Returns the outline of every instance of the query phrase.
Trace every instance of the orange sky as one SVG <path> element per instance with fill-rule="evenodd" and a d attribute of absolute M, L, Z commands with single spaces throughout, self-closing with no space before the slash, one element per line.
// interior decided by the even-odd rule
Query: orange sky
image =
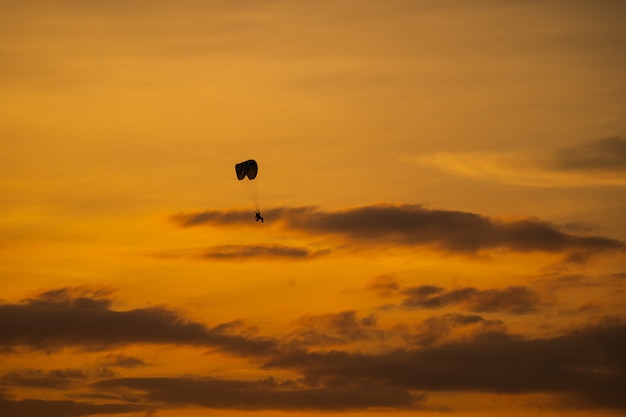
<path fill-rule="evenodd" d="M 0 416 L 203 416 L 212 413 L 232 417 L 305 416 L 614 416 L 626 411 L 622 388 L 626 383 L 626 178 L 626 8 L 622 2 L 565 0 L 504 2 L 487 0 L 203 1 L 0 1 Z M 237 182 L 233 164 L 252 158 L 259 162 L 259 176 L 252 182 Z M 266 222 L 254 222 L 256 199 Z"/>

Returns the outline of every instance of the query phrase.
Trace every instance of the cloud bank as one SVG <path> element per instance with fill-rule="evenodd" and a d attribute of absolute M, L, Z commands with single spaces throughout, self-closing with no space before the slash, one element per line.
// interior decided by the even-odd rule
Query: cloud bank
<path fill-rule="evenodd" d="M 282 230 L 306 235 L 313 238 L 330 237 L 349 242 L 351 247 L 367 245 L 395 245 L 409 247 L 431 247 L 449 253 L 472 254 L 502 249 L 518 252 L 577 253 L 594 254 L 612 251 L 625 251 L 625 242 L 604 237 L 579 235 L 566 232 L 556 225 L 534 218 L 510 219 L 498 219 L 467 212 L 432 209 L 419 205 L 399 205 L 377 204 L 333 211 L 326 211 L 312 207 L 287 208 L 283 207 L 266 210 L 264 216 Z M 209 210 L 200 212 L 180 213 L 171 216 L 171 221 L 179 227 L 214 226 L 249 226 L 250 222 L 247 212 L 240 210 Z"/>
<path fill-rule="evenodd" d="M 281 336 L 263 337 L 246 334 L 240 321 L 225 322 L 213 327 L 186 319 L 174 310 L 163 307 L 115 310 L 109 293 L 95 290 L 63 288 L 44 292 L 20 303 L 0 305 L 0 342 L 4 350 L 19 347 L 48 350 L 61 347 L 110 349 L 129 344 L 153 345 L 172 344 L 220 350 L 246 360 L 261 373 L 288 372 L 291 378 L 225 379 L 210 375 L 126 376 L 118 372 L 130 373 L 147 363 L 141 359 L 110 350 L 89 368 L 63 369 L 13 369 L 0 376 L 0 389 L 37 388 L 60 391 L 81 387 L 81 398 L 99 402 L 56 401 L 0 397 L 0 408 L 9 416 L 38 415 L 47 407 L 45 414 L 59 417 L 95 414 L 114 414 L 140 410 L 152 411 L 183 406 L 193 406 L 211 409 L 296 411 L 301 410 L 336 411 L 378 408 L 395 409 L 439 409 L 440 405 L 430 403 L 426 392 L 477 392 L 501 394 L 540 394 L 549 396 L 551 407 L 626 409 L 622 388 L 626 380 L 626 320 L 612 317 L 540 338 L 509 333 L 504 322 L 476 315 L 450 312 L 404 326 L 380 324 L 378 314 L 360 314 L 353 310 L 302 316 L 290 325 L 294 330 Z M 422 308 L 432 309 L 467 302 L 466 309 L 479 308 L 489 311 L 524 312 L 538 303 L 533 292 L 523 287 L 508 287 L 501 290 L 447 290 L 436 286 L 401 287 L 388 280 L 381 280 L 387 288 Z M 379 343 L 375 350 L 353 349 L 361 342 Z"/>
<path fill-rule="evenodd" d="M 421 348 L 399 349 L 383 354 L 356 353 L 336 350 L 308 352 L 296 351 L 276 357 L 266 363 L 266 367 L 296 369 L 310 380 L 328 386 L 342 386 L 347 384 L 376 382 L 385 386 L 413 390 L 442 391 L 470 391 L 500 393 L 550 393 L 561 397 L 565 403 L 608 408 L 626 409 L 626 403 L 622 391 L 626 378 L 626 364 L 623 353 L 626 348 L 626 325 L 623 320 L 610 319 L 599 323 L 582 327 L 552 338 L 530 339 L 504 334 L 494 337 L 478 337 L 468 340 Z M 464 321 L 480 320 L 461 316 Z"/>
<path fill-rule="evenodd" d="M 172 405 L 199 406 L 214 409 L 302 411 L 306 410 L 333 411 L 375 408 L 418 408 L 420 402 L 427 398 L 422 394 L 416 394 L 400 389 L 386 389 L 382 386 L 372 386 L 368 384 L 357 386 L 313 387 L 293 381 L 279 381 L 269 378 L 257 381 L 242 381 L 200 377 L 181 377 L 177 378 L 125 378 L 106 380 L 94 384 L 94 388 L 108 392 L 118 392 L 129 391 L 138 392 L 143 401 L 167 407 Z"/>
<path fill-rule="evenodd" d="M 134 404 L 97 404 L 67 400 L 15 399 L 5 398 L 0 394 L 0 408 L 3 417 L 45 416 L 48 417 L 73 417 L 93 415 L 108 415 L 121 414 L 146 410 L 145 406 Z"/>

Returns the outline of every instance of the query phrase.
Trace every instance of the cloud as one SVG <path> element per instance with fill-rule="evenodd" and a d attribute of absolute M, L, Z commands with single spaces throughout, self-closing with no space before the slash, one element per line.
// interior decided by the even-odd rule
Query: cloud
<path fill-rule="evenodd" d="M 261 373 L 278 369 L 296 375 L 294 379 L 228 380 L 199 375 L 140 377 L 119 377 L 109 368 L 118 366 L 128 372 L 146 363 L 140 359 L 114 352 L 102 357 L 94 369 L 17 369 L 0 376 L 0 385 L 14 388 L 83 389 L 75 394 L 86 400 L 127 402 L 135 408 L 103 408 L 99 411 L 89 402 L 0 399 L 0 410 L 5 405 L 16 412 L 8 415 L 38 415 L 28 412 L 49 403 L 52 411 L 44 415 L 77 416 L 92 413 L 120 413 L 124 410 L 152 410 L 190 406 L 218 409 L 256 410 L 346 410 L 376 408 L 403 409 L 429 409 L 424 391 L 470 391 L 492 393 L 539 393 L 557 396 L 551 406 L 562 408 L 564 400 L 579 407 L 605 407 L 626 409 L 621 389 L 625 380 L 626 321 L 620 318 L 609 318 L 550 337 L 530 338 L 508 333 L 503 321 L 486 319 L 478 315 L 451 313 L 430 317 L 412 326 L 381 328 L 375 315 L 360 315 L 353 310 L 302 316 L 293 323 L 296 330 L 279 339 L 257 337 L 243 321 L 235 320 L 211 327 L 187 320 L 171 310 L 163 308 L 113 310 L 109 291 L 65 288 L 46 292 L 20 303 L 0 305 L 0 340 L 5 347 L 28 346 L 32 348 L 114 346 L 131 343 L 188 345 L 217 349 L 255 359 Z M 528 304 L 509 300 L 525 300 L 523 287 L 510 287 L 500 290 L 454 291 L 434 286 L 398 287 L 396 294 L 436 306 L 460 303 L 508 312 L 511 307 L 526 308 Z M 393 340 L 372 351 L 353 351 L 356 342 Z M 387 287 L 395 288 L 393 278 L 383 280 Z M 404 338 L 405 344 L 394 342 L 393 338 Z M 6 324 L 7 316 L 14 323 L 12 327 Z"/>
<path fill-rule="evenodd" d="M 162 259 L 177 259 L 181 258 L 185 259 L 206 260 L 222 260 L 226 261 L 237 260 L 241 261 L 246 260 L 304 260 L 317 258 L 329 254 L 330 250 L 325 249 L 315 250 L 304 247 L 289 246 L 281 245 L 227 245 L 215 246 L 204 250 L 192 251 L 166 251 L 154 254 L 154 257 Z"/>
<path fill-rule="evenodd" d="M 514 314 L 525 314 L 534 312 L 545 303 L 540 293 L 526 286 L 509 286 L 504 288 L 480 289 L 472 287 L 466 287 L 447 289 L 434 285 L 424 285 L 409 287 L 403 287 L 393 277 L 384 276 L 375 279 L 366 289 L 377 293 L 378 297 L 400 296 L 404 298 L 399 305 L 393 304 L 387 304 L 378 309 L 387 310 L 400 307 L 411 309 L 438 309 L 453 306 L 457 306 L 472 312 L 496 312 Z"/>
<path fill-rule="evenodd" d="M 110 367 L 131 368 L 141 367 L 150 365 L 141 359 L 123 354 L 120 353 L 116 354 L 108 354 L 99 362 L 104 366 Z"/>
<path fill-rule="evenodd" d="M 153 307 L 125 310 L 112 310 L 112 299 L 99 293 L 89 294 L 89 290 L 84 288 L 78 289 L 65 288 L 42 293 L 37 297 L 15 304 L 0 304 L 0 346 L 5 348 L 24 347 L 35 349 L 57 349 L 69 346 L 97 349 L 129 344 L 174 344 L 207 347 L 231 353 L 248 355 L 265 354 L 275 348 L 275 340 L 260 338 L 233 332 L 233 326 L 218 325 L 212 328 L 200 323 L 185 319 L 181 314 L 165 307 Z"/>
<path fill-rule="evenodd" d="M 466 212 L 429 209 L 419 205 L 399 205 L 377 204 L 333 211 L 325 211 L 312 207 L 288 208 L 284 207 L 267 210 L 266 215 L 282 229 L 318 238 L 323 235 L 345 239 L 353 247 L 379 245 L 387 247 L 392 244 L 410 247 L 421 246 L 432 247 L 446 252 L 472 254 L 498 249 L 525 252 L 535 251 L 552 253 L 571 252 L 592 254 L 609 251 L 624 251 L 626 244 L 618 240 L 595 236 L 582 236 L 565 232 L 553 224 L 533 218 L 511 219 L 497 219 Z M 221 226 L 250 224 L 249 219 L 244 220 L 244 211 L 238 210 L 212 211 L 181 213 L 171 216 L 171 220 L 180 227 L 188 227 L 204 225 Z"/>
<path fill-rule="evenodd" d="M 474 315 L 466 315 L 454 313 L 445 314 L 445 315 L 429 317 L 416 327 L 414 332 L 409 333 L 405 335 L 405 339 L 413 346 L 425 347 L 439 344 L 455 342 L 461 340 L 485 338 L 497 339 L 500 338 L 507 338 L 506 327 L 502 321 L 498 320 L 487 320 L 480 316 Z M 461 335 L 457 330 L 462 330 Z"/>
<path fill-rule="evenodd" d="M 590 302 L 586 302 L 572 308 L 565 308 L 558 311 L 558 315 L 577 315 L 579 314 L 588 317 L 595 313 L 599 313 L 603 310 L 603 306 Z"/>
<path fill-rule="evenodd" d="M 410 308 L 421 308 L 432 309 L 441 308 L 452 305 L 458 305 L 470 311 L 477 312 L 502 312 L 514 314 L 524 314 L 535 311 L 541 303 L 541 296 L 535 291 L 523 286 L 510 286 L 503 289 L 493 289 L 481 290 L 471 287 L 465 287 L 456 289 L 446 290 L 440 287 L 426 285 L 426 286 L 411 287 L 403 289 L 402 293 L 405 297 L 401 305 Z"/>
<path fill-rule="evenodd" d="M 376 329 L 377 318 L 374 314 L 370 314 L 364 317 L 358 317 L 356 311 L 345 311 L 337 313 L 332 313 L 317 315 L 307 315 L 299 318 L 295 323 L 297 329 L 288 336 L 294 339 L 299 345 L 308 346 L 316 346 L 345 345 L 354 342 L 366 340 L 385 340 L 385 333 Z"/>
<path fill-rule="evenodd" d="M 405 161 L 426 166 L 431 166 L 456 175 L 487 181 L 494 181 L 534 187 L 574 187 L 596 185 L 607 185 L 626 186 L 626 138 L 614 136 L 566 147 L 542 154 L 526 152 L 493 153 L 485 152 L 446 152 L 424 153 L 411 158 L 404 158 Z"/>
<path fill-rule="evenodd" d="M 626 281 L 626 272 L 621 272 L 617 273 L 611 274 L 609 278 L 613 279 L 617 281 Z"/>
<path fill-rule="evenodd" d="M 21 369 L 3 374 L 0 378 L 0 385 L 5 386 L 17 386 L 56 389 L 63 389 L 68 387 L 78 381 L 84 380 L 88 378 L 88 374 L 83 370 L 79 369 L 61 369 L 45 371 L 38 369 Z M 110 372 L 107 377 L 114 376 Z"/>
<path fill-rule="evenodd" d="M 93 415 L 114 414 L 121 414 L 146 410 L 142 406 L 134 404 L 95 404 L 83 402 L 78 402 L 66 400 L 58 400 L 22 399 L 20 400 L 7 398 L 0 395 L 0 409 L 3 417 L 45 416 L 48 417 L 73 417 Z"/>
<path fill-rule="evenodd" d="M 170 219 L 177 225 L 181 227 L 190 227 L 208 224 L 221 225 L 237 224 L 250 225 L 250 215 L 249 211 L 238 210 L 220 211 L 214 210 L 192 213 L 178 213 L 170 216 Z"/>
<path fill-rule="evenodd" d="M 226 246 L 220 246 L 212 248 L 202 253 L 200 257 L 204 259 L 221 259 L 225 260 L 236 259 L 260 258 L 273 259 L 306 259 L 315 258 L 330 252 L 327 250 L 321 250 L 313 251 L 306 248 L 289 246 L 275 245 L 230 245 Z"/>
<path fill-rule="evenodd" d="M 552 160 L 553 167 L 558 170 L 575 171 L 602 172 L 617 172 L 626 174 L 626 139 L 618 136 L 613 136 L 589 142 L 574 146 L 563 148 L 554 153 Z"/>
<path fill-rule="evenodd" d="M 383 275 L 374 278 L 364 289 L 375 292 L 379 297 L 387 297 L 392 295 L 400 290 L 400 285 L 393 276 L 387 275 Z"/>
<path fill-rule="evenodd" d="M 567 273 L 565 274 L 559 272 L 555 273 L 549 273 L 539 276 L 532 281 L 535 286 L 539 285 L 553 291 L 557 291 L 571 288 L 575 288 L 598 287 L 601 283 L 591 277 L 577 273 Z"/>
<path fill-rule="evenodd" d="M 497 338 L 484 337 L 415 349 L 399 349 L 381 354 L 355 353 L 336 350 L 326 351 L 313 351 L 295 350 L 275 357 L 266 363 L 266 368 L 281 368 L 300 371 L 309 381 L 316 381 L 325 386 L 341 386 L 347 384 L 370 383 L 411 390 L 442 391 L 471 391 L 497 393 L 534 393 L 556 394 L 591 406 L 626 409 L 626 400 L 622 393 L 626 377 L 626 363 L 623 353 L 626 349 L 626 321 L 615 319 L 608 319 L 597 323 L 575 329 L 564 334 L 548 338 L 528 339 L 502 334 Z M 476 319 L 470 316 L 459 316 L 468 323 Z"/>
<path fill-rule="evenodd" d="M 125 378 L 106 380 L 94 384 L 95 389 L 114 392 L 139 392 L 145 401 L 152 404 L 158 404 L 162 407 L 188 405 L 219 409 L 256 410 L 281 410 L 285 411 L 304 410 L 326 410 L 330 411 L 375 408 L 415 408 L 426 399 L 425 394 L 413 394 L 407 390 L 387 388 L 383 386 L 353 385 L 348 384 L 341 387 L 309 387 L 293 381 L 278 381 L 271 378 L 255 381 L 243 381 L 196 377 L 181 377 L 177 378 Z"/>

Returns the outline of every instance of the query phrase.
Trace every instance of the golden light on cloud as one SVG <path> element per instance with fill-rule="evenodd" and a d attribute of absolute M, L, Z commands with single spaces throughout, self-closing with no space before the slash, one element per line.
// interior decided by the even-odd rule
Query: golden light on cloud
<path fill-rule="evenodd" d="M 406 161 L 437 168 L 452 174 L 479 180 L 499 182 L 532 187 L 578 187 L 601 186 L 626 186 L 626 139 L 619 137 L 612 137 L 558 150 L 550 150 L 548 154 L 536 152 L 510 151 L 500 152 L 460 152 L 456 153 L 438 152 L 402 158 Z"/>

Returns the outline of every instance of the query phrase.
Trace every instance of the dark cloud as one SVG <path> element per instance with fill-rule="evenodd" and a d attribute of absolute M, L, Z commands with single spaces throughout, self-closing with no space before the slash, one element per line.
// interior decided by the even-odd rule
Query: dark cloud
<path fill-rule="evenodd" d="M 626 247 L 624 242 L 608 238 L 593 236 L 580 236 L 562 231 L 558 226 L 533 218 L 502 220 L 464 212 L 428 209 L 420 205 L 386 205 L 380 204 L 335 211 L 324 211 L 311 207 L 289 208 L 276 208 L 265 211 L 267 218 L 271 218 L 277 227 L 313 236 L 330 235 L 349 240 L 352 247 L 363 245 L 381 245 L 386 247 L 392 244 L 410 246 L 427 246 L 450 252 L 473 254 L 496 249 L 505 249 L 521 252 L 537 251 L 558 253 L 562 252 L 595 253 L 610 251 L 624 251 Z M 181 227 L 205 225 L 251 225 L 247 212 L 234 210 L 176 214 L 170 217 L 172 221 Z"/>
<path fill-rule="evenodd" d="M 424 394 L 414 394 L 405 389 L 387 388 L 383 386 L 359 385 L 347 384 L 341 387 L 326 388 L 322 387 L 311 387 L 292 381 L 277 381 L 272 378 L 256 381 L 240 381 L 193 377 L 179 378 L 126 378 L 106 380 L 94 384 L 95 389 L 114 392 L 138 392 L 145 402 L 159 404 L 164 407 L 173 405 L 198 406 L 217 409 L 260 410 L 281 410 L 285 411 L 302 410 L 340 410 L 363 409 L 378 407 L 399 408 L 417 407 L 426 399 Z"/>
<path fill-rule="evenodd" d="M 612 279 L 619 280 L 619 281 L 626 280 L 626 272 L 621 272 L 619 273 L 615 273 L 610 275 L 611 280 Z"/>
<path fill-rule="evenodd" d="M 208 224 L 217 224 L 222 225 L 235 224 L 250 225 L 251 217 L 249 211 L 237 210 L 219 211 L 216 210 L 212 211 L 208 211 L 192 213 L 180 213 L 170 216 L 170 219 L 176 224 L 181 227 L 190 227 Z M 266 217 L 268 217 L 267 212 L 265 213 Z"/>
<path fill-rule="evenodd" d="M 267 353 L 276 347 L 274 340 L 233 333 L 232 328 L 221 325 L 210 328 L 203 324 L 185 319 L 181 314 L 165 307 L 152 307 L 128 310 L 112 310 L 112 299 L 98 294 L 87 295 L 85 290 L 76 290 L 65 288 L 44 293 L 37 297 L 17 304 L 8 304 L 0 305 L 0 346 L 7 348 L 23 346 L 34 349 L 55 349 L 68 346 L 77 346 L 87 348 L 103 348 L 134 343 L 191 345 L 212 348 L 235 354 L 254 355 Z"/>
<path fill-rule="evenodd" d="M 533 279 L 533 284 L 536 286 L 541 286 L 546 288 L 551 291 L 556 291 L 571 288 L 597 287 L 601 284 L 592 277 L 580 274 L 572 274 L 550 273 Z"/>
<path fill-rule="evenodd" d="M 200 257 L 206 259 L 222 259 L 226 260 L 237 259 L 259 258 L 278 259 L 305 259 L 314 258 L 330 252 L 326 250 L 313 251 L 306 248 L 277 245 L 231 245 L 229 246 L 221 246 L 209 249 L 201 254 Z"/>
<path fill-rule="evenodd" d="M 65 400 L 56 401 L 52 400 L 28 399 L 22 399 L 20 400 L 7 398 L 0 395 L 0 409 L 2 417 L 16 417 L 35 416 L 58 417 L 76 417 L 93 415 L 114 414 L 121 414 L 146 410 L 144 407 L 134 404 L 94 404 L 90 403 Z"/>
<path fill-rule="evenodd" d="M 133 402 L 135 407 L 154 410 L 184 406 L 198 406 L 213 409 L 270 410 L 346 410 L 384 407 L 391 409 L 427 408 L 425 395 L 414 393 L 428 391 L 470 391 L 500 393 L 539 393 L 560 395 L 552 407 L 595 407 L 626 408 L 621 389 L 625 381 L 626 363 L 623 352 L 626 347 L 626 327 L 623 321 L 615 319 L 571 331 L 561 336 L 539 339 L 527 339 L 508 335 L 498 329 L 499 323 L 488 321 L 479 316 L 450 314 L 425 320 L 420 328 L 423 334 L 438 335 L 439 340 L 453 329 L 481 328 L 486 331 L 475 337 L 447 343 L 422 343 L 419 349 L 399 349 L 380 354 L 352 353 L 338 350 L 326 351 L 311 351 L 300 349 L 285 350 L 267 361 L 265 368 L 280 368 L 298 372 L 304 377 L 300 380 L 277 381 L 271 378 L 257 381 L 239 381 L 194 376 L 142 378 L 110 378 L 90 384 L 93 392 L 89 397 Z M 327 317 L 320 321 L 363 322 L 355 317 L 342 319 Z M 27 402 L 20 402 L 19 409 L 26 409 Z M 74 402 L 60 402 L 66 405 L 71 406 Z M 34 404 L 39 404 L 38 400 L 28 400 Z"/>
<path fill-rule="evenodd" d="M 553 166 L 558 169 L 563 170 L 577 170 L 599 172 L 626 172 L 626 138 L 617 136 L 613 136 L 592 141 L 576 146 L 569 147 L 561 149 L 554 154 L 553 161 Z"/>
<path fill-rule="evenodd" d="M 387 275 L 383 275 L 374 278 L 364 289 L 375 292 L 379 297 L 385 297 L 390 296 L 394 294 L 400 290 L 400 285 L 393 276 Z"/>
<path fill-rule="evenodd" d="M 588 317 L 592 314 L 601 312 L 603 310 L 603 306 L 593 303 L 587 302 L 571 308 L 565 308 L 558 311 L 558 314 L 566 316 L 569 315 L 584 315 Z"/>
<path fill-rule="evenodd" d="M 569 232 L 576 233 L 586 233 L 598 231 L 600 229 L 597 225 L 587 222 L 588 223 L 582 222 L 570 222 L 557 226 L 562 230 Z"/>
<path fill-rule="evenodd" d="M 568 253 L 563 260 L 565 264 L 576 264 L 583 265 L 587 263 L 591 259 L 592 255 L 590 252 L 577 251 L 573 251 Z"/>
<path fill-rule="evenodd" d="M 152 256 L 164 259 L 175 259 L 180 258 L 202 260 L 226 260 L 224 261 L 238 260 L 238 261 L 251 259 L 258 260 L 262 259 L 299 260 L 311 259 L 326 255 L 331 252 L 328 250 L 314 250 L 304 247 L 300 247 L 280 245 L 222 245 L 199 251 L 177 251 L 161 252 Z"/>
<path fill-rule="evenodd" d="M 487 320 L 480 316 L 451 313 L 443 315 L 430 317 L 417 326 L 416 331 L 405 335 L 405 339 L 413 346 L 431 346 L 436 344 L 449 343 L 460 338 L 456 330 L 462 330 L 462 335 L 461 339 L 467 339 L 490 338 L 494 339 L 507 337 L 506 327 L 502 321 L 498 320 Z"/>
<path fill-rule="evenodd" d="M 103 365 L 109 367 L 132 368 L 147 366 L 150 364 L 139 358 L 118 353 L 119 354 L 110 354 L 105 356 L 100 362 Z"/>
<path fill-rule="evenodd" d="M 79 369 L 62 369 L 45 371 L 38 369 L 19 369 L 21 370 L 12 371 L 0 376 L 0 385 L 5 386 L 13 386 L 32 387 L 54 389 L 63 389 L 68 387 L 78 381 L 84 380 L 88 378 L 88 374 L 83 370 Z M 108 377 L 114 376 L 111 372 Z"/>
<path fill-rule="evenodd" d="M 477 312 L 504 312 L 514 314 L 523 314 L 535 311 L 541 303 L 541 295 L 527 287 L 519 286 L 510 286 L 503 289 L 493 289 L 481 290 L 471 287 L 467 287 L 448 290 L 434 286 L 426 285 L 406 288 L 401 291 L 405 298 L 402 302 L 402 306 L 412 308 L 421 308 L 434 309 L 454 305 L 458 305 L 470 311 Z"/>
<path fill-rule="evenodd" d="M 475 391 L 497 393 L 527 393 L 538 392 L 564 395 L 585 402 L 590 406 L 626 409 L 626 397 L 622 394 L 626 381 L 626 325 L 623 320 L 609 319 L 602 322 L 573 330 L 565 334 L 550 338 L 528 339 L 502 334 L 498 337 L 481 337 L 463 341 L 416 349 L 400 349 L 382 354 L 352 353 L 335 350 L 310 352 L 302 350 L 295 350 L 276 357 L 266 363 L 266 368 L 284 368 L 301 372 L 308 379 L 329 387 L 358 383 L 372 383 L 411 390 L 456 391 Z M 470 322 L 476 320 L 470 316 L 463 318 Z"/>
<path fill-rule="evenodd" d="M 299 344 L 307 346 L 317 346 L 344 345 L 352 342 L 377 339 L 381 340 L 385 340 L 385 333 L 376 329 L 377 317 L 372 314 L 362 317 L 358 317 L 356 311 L 346 311 L 338 313 L 331 313 L 319 315 L 309 315 L 299 318 L 295 323 L 297 330 L 291 333 L 289 337 Z"/>
<path fill-rule="evenodd" d="M 404 297 L 401 303 L 401 307 L 408 308 L 437 309 L 452 306 L 457 306 L 472 312 L 501 312 L 515 314 L 524 314 L 534 312 L 545 303 L 539 293 L 526 286 L 511 286 L 500 289 L 479 289 L 471 287 L 465 287 L 453 289 L 446 289 L 433 285 L 424 285 L 412 287 L 403 287 L 392 277 L 376 278 L 366 289 L 374 291 L 380 296 L 400 295 Z M 384 311 L 399 307 L 393 304 L 389 304 L 378 308 Z"/>
<path fill-rule="evenodd" d="M 0 399 L 0 411 L 5 405 L 15 415 L 81 416 L 91 413 L 120 413 L 124 410 L 154 410 L 184 406 L 196 406 L 215 409 L 266 410 L 345 410 L 383 407 L 391 409 L 427 408 L 424 391 L 469 391 L 493 393 L 539 393 L 557 395 L 572 406 L 626 408 L 621 389 L 626 382 L 626 321 L 614 318 L 545 338 L 528 338 L 508 333 L 503 322 L 479 316 L 453 313 L 430 317 L 413 327 L 381 329 L 375 315 L 360 315 L 353 311 L 304 316 L 294 322 L 297 330 L 280 340 L 259 337 L 242 321 L 225 322 L 213 327 L 190 321 L 165 308 L 118 310 L 112 309 L 112 300 L 106 292 L 90 293 L 88 289 L 58 289 L 20 303 L 0 305 L 0 342 L 9 347 L 23 345 L 35 348 L 66 346 L 112 346 L 129 343 L 178 344 L 213 348 L 254 358 L 265 373 L 276 368 L 298 376 L 294 380 L 279 381 L 272 379 L 239 381 L 194 376 L 140 378 L 119 378 L 109 367 L 121 367 L 127 371 L 146 364 L 140 359 L 118 353 L 107 354 L 96 363 L 103 368 L 46 370 L 17 369 L 0 376 L 0 385 L 11 388 L 81 389 L 78 399 L 131 404 L 132 408 L 103 408 L 87 402 Z M 498 290 L 448 290 L 435 286 L 399 288 L 398 293 L 424 303 L 439 306 L 451 302 L 508 312 L 511 306 L 527 309 L 527 304 L 510 301 L 524 299 L 516 286 Z M 389 339 L 403 337 L 406 347 L 365 352 L 342 350 L 341 346 L 356 342 Z M 36 409 L 49 403 L 53 412 L 38 414 Z"/>

